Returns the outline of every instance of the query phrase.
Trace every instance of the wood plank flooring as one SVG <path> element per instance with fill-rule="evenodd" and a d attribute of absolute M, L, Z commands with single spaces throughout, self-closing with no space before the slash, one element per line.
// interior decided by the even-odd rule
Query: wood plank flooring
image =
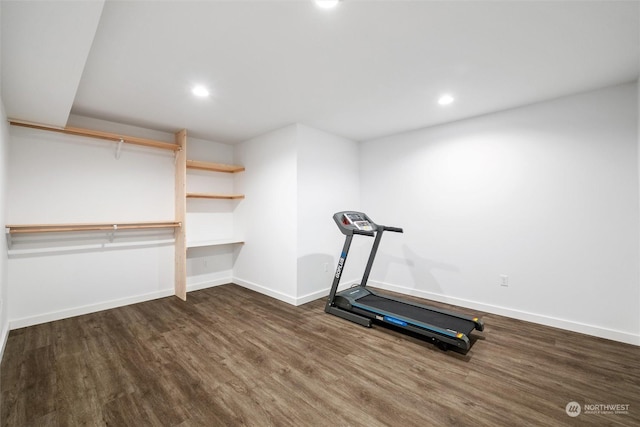
<path fill-rule="evenodd" d="M 232 284 L 190 293 L 187 303 L 172 297 L 11 331 L 0 370 L 0 421 L 3 426 L 443 426 L 487 426 L 640 425 L 640 347 L 633 346 L 488 314 L 484 315 L 485 332 L 475 332 L 474 345 L 466 355 L 442 351 L 427 342 L 381 327 L 367 329 L 323 312 L 323 299 L 297 308 Z M 628 405 L 627 413 L 584 413 L 606 404 Z M 583 412 L 573 419 L 564 410 L 571 400 L 580 403 Z"/>

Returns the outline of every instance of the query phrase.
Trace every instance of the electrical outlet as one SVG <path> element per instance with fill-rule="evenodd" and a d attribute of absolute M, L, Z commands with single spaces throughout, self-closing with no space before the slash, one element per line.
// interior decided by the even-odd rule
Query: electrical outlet
<path fill-rule="evenodd" d="M 508 287 L 509 285 L 509 279 L 508 275 L 500 275 L 500 286 L 504 287 Z"/>

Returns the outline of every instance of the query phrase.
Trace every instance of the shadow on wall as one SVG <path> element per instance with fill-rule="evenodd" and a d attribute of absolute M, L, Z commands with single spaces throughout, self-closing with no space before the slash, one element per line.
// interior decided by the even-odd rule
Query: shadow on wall
<path fill-rule="evenodd" d="M 209 214 L 214 213 L 226 213 L 235 211 L 242 200 L 216 200 L 217 203 L 211 203 L 211 199 L 197 199 L 187 198 L 188 212 L 191 213 L 205 213 Z"/>
<path fill-rule="evenodd" d="M 311 254 L 298 258 L 297 265 L 298 269 L 297 278 L 298 287 L 297 292 L 298 296 L 303 296 L 330 288 L 331 287 L 335 266 L 335 261 L 333 255 L 317 253 L 319 254 Z"/>
<path fill-rule="evenodd" d="M 371 280 L 376 280 L 376 276 L 382 278 L 381 282 L 396 286 L 413 289 L 417 289 L 437 293 L 442 293 L 442 288 L 434 275 L 434 271 L 438 271 L 460 272 L 456 266 L 421 257 L 407 245 L 403 245 L 402 248 L 404 258 L 397 257 L 383 253 L 378 255 L 372 271 L 373 273 Z M 402 269 L 409 272 L 412 278 L 412 283 L 397 283 L 394 277 L 402 277 L 402 272 L 400 275 L 396 274 L 389 279 L 391 270 L 393 265 L 398 265 Z"/>
<path fill-rule="evenodd" d="M 187 268 L 188 276 L 197 276 L 210 274 L 232 269 L 234 260 L 237 256 L 236 251 L 230 253 L 227 245 L 209 246 L 189 248 L 187 252 Z"/>

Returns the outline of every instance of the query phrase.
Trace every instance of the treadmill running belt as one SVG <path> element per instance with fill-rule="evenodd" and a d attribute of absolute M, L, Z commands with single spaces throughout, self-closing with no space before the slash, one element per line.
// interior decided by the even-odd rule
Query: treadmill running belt
<path fill-rule="evenodd" d="M 357 303 L 381 310 L 444 329 L 449 329 L 463 333 L 468 336 L 475 328 L 474 322 L 469 320 L 459 318 L 409 304 L 394 300 L 371 294 L 358 298 Z"/>

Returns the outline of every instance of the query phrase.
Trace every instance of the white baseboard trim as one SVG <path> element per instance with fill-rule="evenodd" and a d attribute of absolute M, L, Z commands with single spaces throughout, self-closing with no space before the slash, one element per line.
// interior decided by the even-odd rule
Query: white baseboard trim
<path fill-rule="evenodd" d="M 309 302 L 314 301 L 320 298 L 326 297 L 329 295 L 331 287 L 325 289 L 313 292 L 309 294 L 296 298 L 295 306 L 297 306 L 305 304 Z M 348 282 L 340 284 L 338 287 L 338 292 L 348 288 L 354 284 L 360 282 L 357 280 L 353 280 Z"/>
<path fill-rule="evenodd" d="M 63 319 L 96 312 L 138 303 L 171 296 L 175 294 L 174 289 L 166 289 L 168 290 L 159 291 L 130 297 L 77 307 L 38 315 L 9 320 L 9 329 L 12 330 Z"/>
<path fill-rule="evenodd" d="M 234 277 L 232 282 L 238 285 L 254 291 L 293 305 L 297 306 L 328 296 L 331 288 L 328 288 L 310 293 L 300 297 L 295 297 L 284 294 L 278 291 L 273 290 L 258 284 Z M 339 291 L 346 289 L 356 282 L 357 284 L 357 280 L 353 280 L 339 285 L 338 290 Z"/>
<path fill-rule="evenodd" d="M 237 277 L 233 277 L 232 282 L 240 286 L 271 297 L 290 304 L 296 305 L 296 298 L 285 294 L 278 291 L 273 290 L 260 285 Z"/>
<path fill-rule="evenodd" d="M 232 283 L 234 279 L 230 276 L 228 277 L 212 280 L 208 280 L 200 282 L 193 283 L 187 284 L 187 292 L 190 292 L 204 289 L 222 285 Z"/>
<path fill-rule="evenodd" d="M 110 309 L 157 299 L 175 295 L 173 288 L 168 290 L 160 291 L 104 302 L 93 304 L 32 316 L 16 319 L 9 320 L 7 327 L 7 337 L 9 330 L 21 328 L 63 319 Z M 189 284 L 187 287 L 187 292 L 195 291 L 225 284 L 232 282 L 232 277 L 228 277 Z M 0 336 L 0 340 L 4 338 L 6 343 L 6 337 Z"/>
<path fill-rule="evenodd" d="M 0 361 L 3 360 L 4 351 L 6 346 L 10 330 L 9 323 L 9 321 L 6 321 L 3 326 L 1 331 L 0 332 Z"/>
<path fill-rule="evenodd" d="M 488 304 L 400 286 L 371 280 L 370 285 L 378 288 L 463 307 L 576 332 L 635 345 L 640 347 L 640 336 L 625 332 L 529 312 Z M 124 306 L 166 297 L 174 295 L 174 289 L 170 289 L 94 304 L 16 319 L 10 319 L 4 326 L 0 332 L 0 358 L 3 354 L 10 330 L 21 328 Z M 226 277 L 219 279 L 190 284 L 186 287 L 188 292 L 232 283 L 296 306 L 304 304 L 326 296 L 329 292 L 330 288 L 310 293 L 300 297 L 293 297 L 249 281 L 234 277 Z M 340 285 L 339 290 L 345 289 L 358 282 L 354 280 Z"/>
<path fill-rule="evenodd" d="M 304 296 L 295 298 L 295 303 L 293 303 L 297 306 L 305 304 L 309 302 L 317 300 L 317 299 L 328 295 L 329 291 L 329 289 L 313 292 Z"/>
<path fill-rule="evenodd" d="M 636 335 L 629 333 L 574 321 L 528 312 L 459 298 L 451 297 L 431 292 L 413 289 L 382 282 L 370 280 L 369 285 L 378 288 L 454 305 L 530 322 L 594 336 L 630 344 L 640 346 L 640 335 Z"/>

